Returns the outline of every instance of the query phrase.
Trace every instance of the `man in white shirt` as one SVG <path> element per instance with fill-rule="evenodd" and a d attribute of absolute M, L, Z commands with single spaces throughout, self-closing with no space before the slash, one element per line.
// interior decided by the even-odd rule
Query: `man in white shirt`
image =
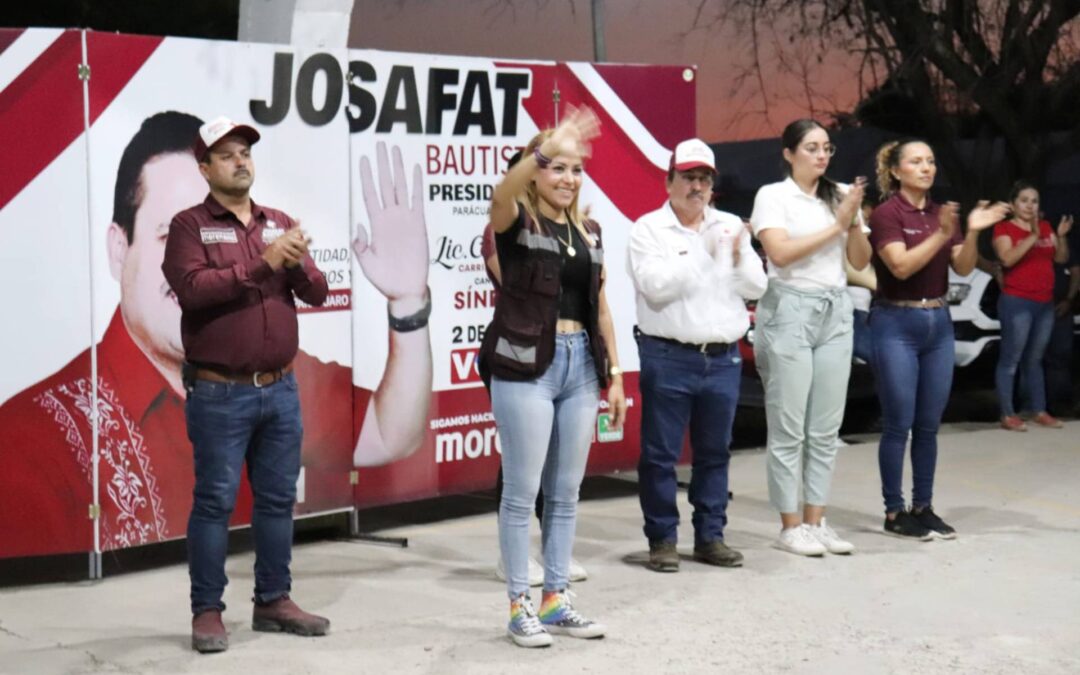
<path fill-rule="evenodd" d="M 692 456 L 692 475 L 689 492 L 695 533 L 694 560 L 729 568 L 742 565 L 742 554 L 727 547 L 723 541 L 727 502 L 731 431 L 738 398 L 742 364 L 737 344 L 750 325 L 744 301 L 762 296 L 768 280 L 743 222 L 736 216 L 710 208 L 716 168 L 712 150 L 702 141 L 694 138 L 677 144 L 665 184 L 670 199 L 660 209 L 642 216 L 631 229 L 627 263 L 636 289 L 642 406 L 641 455 L 638 466 L 640 498 L 650 550 L 649 568 L 663 572 L 678 572 L 677 531 L 679 520 L 675 466 L 682 452 L 683 439 L 689 427 Z"/>

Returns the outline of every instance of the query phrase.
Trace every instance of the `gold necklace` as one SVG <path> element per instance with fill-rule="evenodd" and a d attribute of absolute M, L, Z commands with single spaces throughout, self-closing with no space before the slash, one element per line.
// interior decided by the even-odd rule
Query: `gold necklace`
<path fill-rule="evenodd" d="M 572 244 L 572 235 L 571 226 L 568 220 L 566 224 L 567 227 L 568 241 L 563 241 L 556 231 L 555 235 L 557 239 L 566 246 L 567 253 L 571 257 L 575 257 L 576 253 L 576 250 Z"/>

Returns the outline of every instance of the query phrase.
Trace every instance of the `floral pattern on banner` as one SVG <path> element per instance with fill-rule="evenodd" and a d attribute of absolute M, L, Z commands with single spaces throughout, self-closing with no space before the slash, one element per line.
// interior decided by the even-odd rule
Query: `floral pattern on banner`
<path fill-rule="evenodd" d="M 101 500 L 101 549 L 108 550 L 155 542 L 167 538 L 168 530 L 155 477 L 142 435 L 135 421 L 130 419 L 111 388 L 99 377 L 97 407 L 99 426 L 99 477 L 105 493 L 98 495 Z M 52 414 L 54 421 L 63 429 L 76 461 L 88 483 L 92 481 L 92 452 L 84 441 L 92 434 L 93 416 L 92 389 L 88 378 L 81 378 L 52 388 L 35 397 L 36 402 Z"/>

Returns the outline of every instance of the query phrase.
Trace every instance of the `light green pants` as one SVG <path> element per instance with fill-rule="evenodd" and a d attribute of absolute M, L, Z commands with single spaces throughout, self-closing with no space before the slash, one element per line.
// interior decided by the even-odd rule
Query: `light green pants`
<path fill-rule="evenodd" d="M 770 502 L 781 513 L 799 512 L 799 489 L 801 485 L 806 505 L 826 506 L 837 449 L 838 434 L 844 413 L 853 349 L 853 304 L 845 288 L 807 291 L 771 279 L 766 292 L 757 304 L 754 348 L 756 365 L 764 386 L 767 428 L 767 471 Z"/>

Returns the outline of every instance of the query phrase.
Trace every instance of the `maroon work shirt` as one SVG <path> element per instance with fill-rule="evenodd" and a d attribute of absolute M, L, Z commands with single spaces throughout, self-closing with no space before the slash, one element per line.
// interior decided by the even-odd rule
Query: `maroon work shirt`
<path fill-rule="evenodd" d="M 903 242 L 909 250 L 940 230 L 938 205 L 927 199 L 925 208 L 919 209 L 912 205 L 899 193 L 895 194 L 873 210 L 870 220 L 871 231 L 869 238 L 875 253 L 873 262 L 877 277 L 876 297 L 892 300 L 917 300 L 943 297 L 948 289 L 948 270 L 951 259 L 952 246 L 963 244 L 963 239 L 958 230 L 954 232 L 953 239 L 939 250 L 929 263 L 905 280 L 898 279 L 890 271 L 878 252 L 885 246 L 896 241 Z"/>
<path fill-rule="evenodd" d="M 234 214 L 208 195 L 203 203 L 180 212 L 172 220 L 167 240 L 162 270 L 182 309 L 181 332 L 187 361 L 240 373 L 274 370 L 286 366 L 296 355 L 298 347 L 298 329 L 293 295 L 316 307 L 324 302 L 328 291 L 326 279 L 308 255 L 301 266 L 274 271 L 261 255 L 274 238 L 297 225 L 286 213 L 252 203 L 252 218 L 246 227 Z"/>

